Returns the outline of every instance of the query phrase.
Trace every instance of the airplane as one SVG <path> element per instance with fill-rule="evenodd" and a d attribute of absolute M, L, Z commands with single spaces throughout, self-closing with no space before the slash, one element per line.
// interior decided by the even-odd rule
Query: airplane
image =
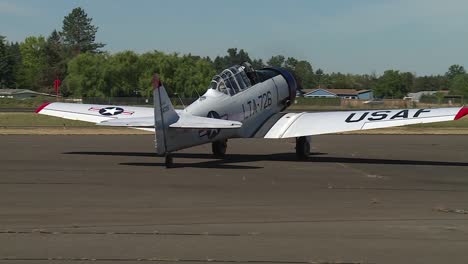
<path fill-rule="evenodd" d="M 240 65 L 235 65 L 224 70 L 213 78 L 206 92 L 190 105 L 180 110 L 174 108 L 166 90 L 156 73 L 153 79 L 153 89 L 154 107 L 123 106 L 65 103 L 59 102 L 45 103 L 37 109 L 36 113 L 68 119 L 91 122 L 104 126 L 127 127 L 155 132 L 155 146 L 157 154 L 165 157 L 165 164 L 167 168 L 173 167 L 173 152 L 187 148 L 208 143 L 212 143 L 212 152 L 215 157 L 222 158 L 226 154 L 228 138 L 262 138 L 273 139 L 296 138 L 296 155 L 299 160 L 307 159 L 310 153 L 311 136 L 325 134 L 399 126 L 415 124 L 457 120 L 468 114 L 468 107 L 460 107 L 428 109 L 405 109 L 319 112 L 303 112 L 297 113 L 284 111 L 295 101 L 297 87 L 297 83 L 292 73 L 282 68 L 271 67 L 255 70 L 248 62 Z"/>

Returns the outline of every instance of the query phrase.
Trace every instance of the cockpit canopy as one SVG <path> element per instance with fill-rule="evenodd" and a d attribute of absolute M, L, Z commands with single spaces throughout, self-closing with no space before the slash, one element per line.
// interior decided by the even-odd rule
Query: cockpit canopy
<path fill-rule="evenodd" d="M 212 80 L 209 88 L 213 89 L 231 96 L 243 91 L 251 87 L 252 86 L 252 82 L 245 71 L 245 66 L 235 65 L 221 72 L 221 74 L 215 76 Z"/>

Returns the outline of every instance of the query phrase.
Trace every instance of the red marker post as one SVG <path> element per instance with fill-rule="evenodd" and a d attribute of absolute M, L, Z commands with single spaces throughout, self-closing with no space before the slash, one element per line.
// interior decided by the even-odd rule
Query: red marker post
<path fill-rule="evenodd" d="M 54 81 L 54 87 L 56 94 L 56 100 L 58 101 L 59 94 L 59 90 L 61 83 L 62 82 L 58 79 L 57 79 L 55 80 Z"/>

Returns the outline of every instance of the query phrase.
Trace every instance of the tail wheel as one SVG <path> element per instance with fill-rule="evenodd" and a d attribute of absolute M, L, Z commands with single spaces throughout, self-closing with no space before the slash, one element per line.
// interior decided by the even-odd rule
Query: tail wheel
<path fill-rule="evenodd" d="M 212 143 L 212 151 L 214 156 L 217 157 L 224 157 L 226 153 L 227 147 L 227 140 L 223 140 L 221 141 L 217 141 Z"/>
<path fill-rule="evenodd" d="M 165 164 L 166 168 L 172 168 L 173 166 L 173 158 L 171 154 L 166 154 L 165 159 Z"/>
<path fill-rule="evenodd" d="M 296 138 L 296 155 L 299 160 L 306 160 L 308 157 L 310 153 L 310 137 L 300 137 Z"/>

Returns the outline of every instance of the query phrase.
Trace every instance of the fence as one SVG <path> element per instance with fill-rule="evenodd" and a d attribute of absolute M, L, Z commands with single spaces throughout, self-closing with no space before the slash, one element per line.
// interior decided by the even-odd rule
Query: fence
<path fill-rule="evenodd" d="M 430 98 L 417 102 L 409 100 L 397 99 L 369 100 L 348 99 L 334 98 L 313 98 L 297 97 L 293 106 L 298 107 L 312 108 L 316 107 L 322 109 L 322 108 L 339 109 L 366 109 L 379 108 L 383 109 L 390 108 L 406 108 L 429 107 L 459 106 L 463 105 L 464 101 L 462 97 L 444 98 L 440 100 L 436 99 Z M 89 97 L 81 99 L 61 98 L 62 101 L 91 104 L 116 105 L 153 106 L 153 98 L 135 97 L 117 97 L 101 98 Z M 189 105 L 199 98 L 184 98 L 172 97 L 171 100 L 174 105 L 179 107 Z"/>
<path fill-rule="evenodd" d="M 422 96 L 420 100 L 419 101 L 420 103 L 429 104 L 438 104 L 457 105 L 462 105 L 464 104 L 464 100 L 463 96 L 447 96 L 443 97 L 431 96 Z"/>
<path fill-rule="evenodd" d="M 341 99 L 339 98 L 313 98 L 301 97 L 297 97 L 296 100 L 295 104 L 297 105 L 312 106 L 340 106 L 341 104 Z"/>
<path fill-rule="evenodd" d="M 82 97 L 81 102 L 85 104 L 92 104 L 115 105 L 131 105 L 136 106 L 140 105 L 142 106 L 146 105 L 151 106 L 153 105 L 153 98 L 135 97 L 110 97 L 106 98 L 92 97 L 88 97 L 83 99 Z M 174 105 L 189 105 L 199 98 L 182 98 L 174 97 L 170 99 Z M 67 101 L 74 101 L 78 101 L 75 99 L 67 99 Z"/>

